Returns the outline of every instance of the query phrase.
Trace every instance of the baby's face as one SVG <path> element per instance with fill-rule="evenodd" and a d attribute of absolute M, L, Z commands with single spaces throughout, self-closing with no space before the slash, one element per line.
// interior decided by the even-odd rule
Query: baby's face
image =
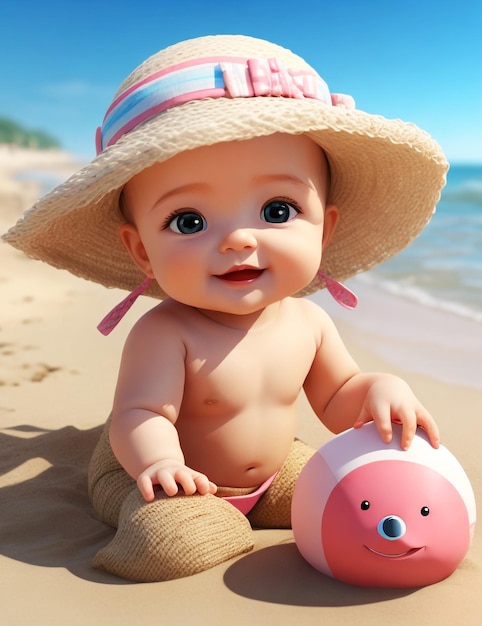
<path fill-rule="evenodd" d="M 327 165 L 321 149 L 306 136 L 276 134 L 239 142 L 228 142 L 184 152 L 163 163 L 156 164 L 134 177 L 124 188 L 125 203 L 133 225 L 122 226 L 121 238 L 135 261 L 148 277 L 154 278 L 171 298 L 193 307 L 237 314 L 252 313 L 300 290 L 310 283 L 320 266 L 324 224 L 327 239 L 336 225 L 336 207 L 326 207 L 328 178 Z"/>

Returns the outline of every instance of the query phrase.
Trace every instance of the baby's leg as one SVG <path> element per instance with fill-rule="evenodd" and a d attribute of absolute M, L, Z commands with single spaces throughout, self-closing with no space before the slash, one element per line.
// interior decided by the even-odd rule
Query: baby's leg
<path fill-rule="evenodd" d="M 248 515 L 248 518 L 254 528 L 291 528 L 291 503 L 296 482 L 302 469 L 316 451 L 299 440 L 295 440 L 288 456 L 280 471 L 267 491 Z"/>
<path fill-rule="evenodd" d="M 146 503 L 136 488 L 127 496 L 120 512 L 118 530 L 113 540 L 94 557 L 94 567 L 105 570 L 127 579 L 140 582 L 149 582 L 169 580 L 192 575 L 198 573 L 251 550 L 253 546 L 253 534 L 248 520 L 232 505 L 213 495 L 202 495 L 168 497 L 162 494 L 153 503 Z"/>
<path fill-rule="evenodd" d="M 117 528 L 121 506 L 130 492 L 137 488 L 136 482 L 124 470 L 117 460 L 110 446 L 109 433 L 111 417 L 109 417 L 91 459 L 88 470 L 88 488 L 90 498 L 96 513 L 102 521 Z"/>
<path fill-rule="evenodd" d="M 200 496 L 180 496 L 171 498 L 161 495 L 152 503 L 146 503 L 138 490 L 136 483 L 123 469 L 114 456 L 109 441 L 110 418 L 93 453 L 89 468 L 89 493 L 97 515 L 105 522 L 118 529 L 114 539 L 94 556 L 94 566 L 134 581 L 145 582 L 167 580 L 195 574 L 252 549 L 253 545 L 253 534 L 248 520 L 232 505 L 212 495 Z"/>

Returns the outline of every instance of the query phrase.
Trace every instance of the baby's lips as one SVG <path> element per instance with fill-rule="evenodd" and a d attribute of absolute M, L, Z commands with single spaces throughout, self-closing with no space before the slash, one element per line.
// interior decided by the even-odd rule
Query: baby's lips
<path fill-rule="evenodd" d="M 241 268 L 229 271 L 224 274 L 216 276 L 220 279 L 227 281 L 233 281 L 238 282 L 254 280 L 260 276 L 264 270 L 257 268 Z"/>

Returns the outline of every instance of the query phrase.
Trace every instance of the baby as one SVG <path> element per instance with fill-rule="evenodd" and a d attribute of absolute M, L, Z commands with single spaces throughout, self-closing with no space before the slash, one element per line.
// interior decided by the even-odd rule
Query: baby
<path fill-rule="evenodd" d="M 296 55 L 271 43 L 240 36 L 217 36 L 183 42 L 158 53 L 134 71 L 122 85 L 98 132 L 98 158 L 40 202 L 5 238 L 36 257 L 103 284 L 132 289 L 143 282 L 100 326 L 108 333 L 139 294 L 145 292 L 163 300 L 136 323 L 125 344 L 111 416 L 89 467 L 89 490 L 99 517 L 119 529 L 112 542 L 96 556 L 95 565 L 133 580 L 163 580 L 196 573 L 252 548 L 251 527 L 288 527 L 291 498 L 297 476 L 313 451 L 295 440 L 296 404 L 302 389 L 321 422 L 334 433 L 374 421 L 384 442 L 392 441 L 392 421 L 403 424 L 401 448 L 408 449 L 418 425 L 426 431 L 434 448 L 440 444 L 436 423 L 403 380 L 390 374 L 362 373 L 341 340 L 331 319 L 319 306 L 301 297 L 327 285 L 342 301 L 347 295 L 336 281 L 373 266 L 407 246 L 429 220 L 443 184 L 447 164 L 437 144 L 417 127 L 356 111 L 350 97 L 331 94 L 319 76 Z"/>
<path fill-rule="evenodd" d="M 167 495 L 176 495 L 180 486 L 186 494 L 216 492 L 216 484 L 255 488 L 280 469 L 292 443 L 296 427 L 295 404 L 302 388 L 320 420 L 335 433 L 374 419 L 385 442 L 391 440 L 391 419 L 399 420 L 404 426 L 402 446 L 408 448 L 418 423 L 426 429 L 434 446 L 438 445 L 438 432 L 433 420 L 404 382 L 392 375 L 361 373 L 345 348 L 330 318 L 311 301 L 289 297 L 309 285 L 320 267 L 322 252 L 335 230 L 338 214 L 336 207 L 327 203 L 329 183 L 328 165 L 319 146 L 304 135 L 276 134 L 240 142 L 221 143 L 184 152 L 135 176 L 124 188 L 123 203 L 130 222 L 120 228 L 121 240 L 142 272 L 162 286 L 168 297 L 135 325 L 125 346 L 114 403 L 110 438 L 115 455 L 137 482 L 146 500 L 154 500 L 153 485 L 159 484 Z"/>

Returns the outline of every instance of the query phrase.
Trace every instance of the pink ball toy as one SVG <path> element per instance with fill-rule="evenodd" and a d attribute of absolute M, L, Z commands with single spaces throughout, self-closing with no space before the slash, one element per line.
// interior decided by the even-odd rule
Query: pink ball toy
<path fill-rule="evenodd" d="M 360 586 L 383 587 L 419 587 L 435 583 L 451 575 L 466 555 L 472 539 L 476 517 L 475 497 L 469 480 L 457 459 L 443 446 L 433 449 L 424 433 L 419 428 L 409 451 L 402 451 L 399 444 L 402 427 L 395 424 L 392 444 L 382 443 L 375 425 L 371 423 L 358 430 L 350 430 L 335 437 L 319 449 L 302 470 L 295 489 L 292 505 L 292 525 L 295 541 L 302 556 L 317 570 L 343 582 Z"/>

